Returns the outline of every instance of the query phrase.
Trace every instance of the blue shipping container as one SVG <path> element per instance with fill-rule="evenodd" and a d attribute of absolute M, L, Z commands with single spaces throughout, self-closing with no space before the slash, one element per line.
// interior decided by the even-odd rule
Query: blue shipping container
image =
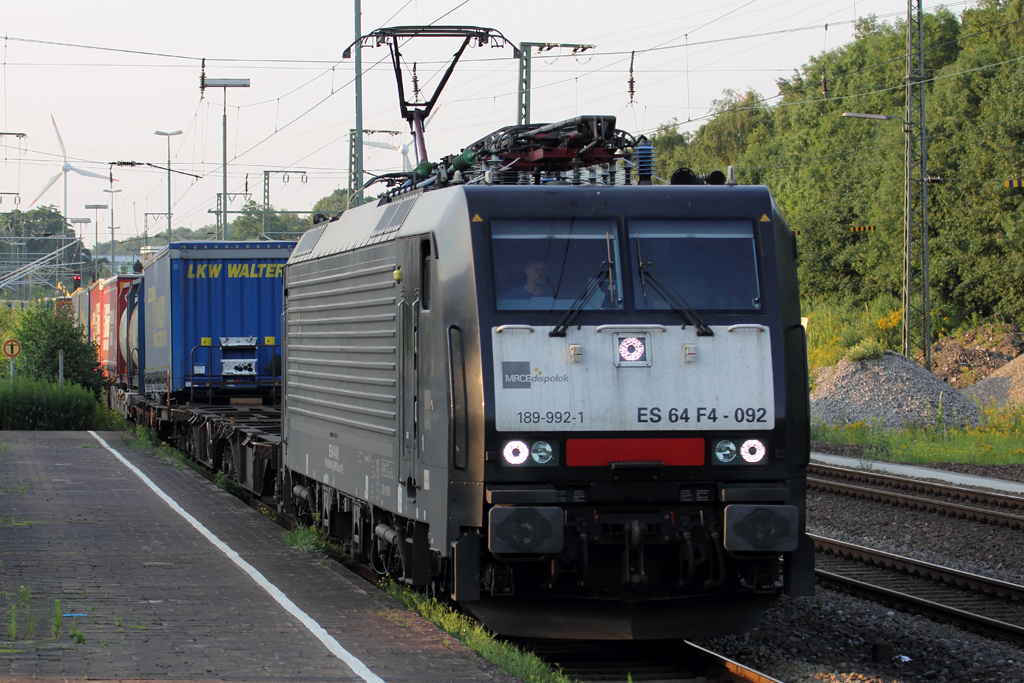
<path fill-rule="evenodd" d="M 201 394 L 207 387 L 254 388 L 274 385 L 280 380 L 281 322 L 283 303 L 283 268 L 296 242 L 281 241 L 217 242 L 173 242 L 144 265 L 145 309 L 145 376 L 147 393 L 194 391 Z"/>

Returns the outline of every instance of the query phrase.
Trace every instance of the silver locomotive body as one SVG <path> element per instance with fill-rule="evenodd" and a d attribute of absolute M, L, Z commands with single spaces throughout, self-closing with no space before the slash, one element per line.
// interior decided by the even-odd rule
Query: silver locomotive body
<path fill-rule="evenodd" d="M 401 195 L 352 210 L 306 234 L 285 269 L 282 507 L 289 514 L 325 529 L 354 555 L 394 578 L 453 598 L 499 634 L 557 638 L 651 638 L 704 637 L 749 630 L 781 592 L 803 596 L 813 591 L 813 549 L 804 533 L 804 488 L 809 446 L 805 335 L 800 323 L 793 236 L 764 187 L 643 186 L 565 186 L 554 184 L 526 186 L 462 185 Z"/>

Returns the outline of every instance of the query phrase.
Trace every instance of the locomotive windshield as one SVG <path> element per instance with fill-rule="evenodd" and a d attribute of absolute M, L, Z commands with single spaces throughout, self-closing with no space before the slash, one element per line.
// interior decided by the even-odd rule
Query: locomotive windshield
<path fill-rule="evenodd" d="M 761 309 L 761 301 L 753 226 L 747 221 L 707 221 L 635 220 L 629 222 L 630 270 L 633 275 L 634 299 L 637 310 L 664 310 L 673 308 L 660 294 L 657 283 L 665 282 L 694 309 L 752 311 Z"/>
<path fill-rule="evenodd" d="M 565 311 L 591 286 L 592 292 L 581 305 L 583 309 L 598 310 L 618 309 L 622 307 L 621 278 L 618 261 L 617 226 L 612 220 L 513 220 L 492 222 L 491 227 L 497 310 L 520 311 Z"/>

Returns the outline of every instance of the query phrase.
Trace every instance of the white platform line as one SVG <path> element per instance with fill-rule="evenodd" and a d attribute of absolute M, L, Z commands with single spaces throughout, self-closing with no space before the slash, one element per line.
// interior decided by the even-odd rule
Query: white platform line
<path fill-rule="evenodd" d="M 180 506 L 140 470 L 109 445 L 96 432 L 88 431 L 91 435 L 129 469 L 178 514 L 245 572 L 278 603 L 299 621 L 338 658 L 351 668 L 354 673 L 367 683 L 384 683 L 383 679 L 374 674 L 366 665 L 340 645 L 337 640 L 286 596 L 283 592 L 270 582 L 256 569 L 242 558 L 238 554 Z"/>

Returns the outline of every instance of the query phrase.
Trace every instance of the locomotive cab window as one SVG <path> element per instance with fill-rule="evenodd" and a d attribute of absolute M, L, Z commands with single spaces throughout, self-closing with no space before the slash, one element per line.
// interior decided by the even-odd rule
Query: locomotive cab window
<path fill-rule="evenodd" d="M 531 220 L 493 221 L 491 228 L 495 293 L 498 311 L 567 311 L 579 297 L 585 297 L 582 306 L 583 310 L 609 310 L 622 308 L 621 277 L 618 259 L 617 226 L 613 220 Z"/>
<path fill-rule="evenodd" d="M 630 269 L 632 273 L 635 305 L 638 310 L 665 310 L 673 307 L 661 294 L 664 289 L 672 290 L 696 310 L 756 311 L 762 308 L 756 247 L 752 223 L 744 221 L 703 221 L 635 220 L 629 223 Z"/>

